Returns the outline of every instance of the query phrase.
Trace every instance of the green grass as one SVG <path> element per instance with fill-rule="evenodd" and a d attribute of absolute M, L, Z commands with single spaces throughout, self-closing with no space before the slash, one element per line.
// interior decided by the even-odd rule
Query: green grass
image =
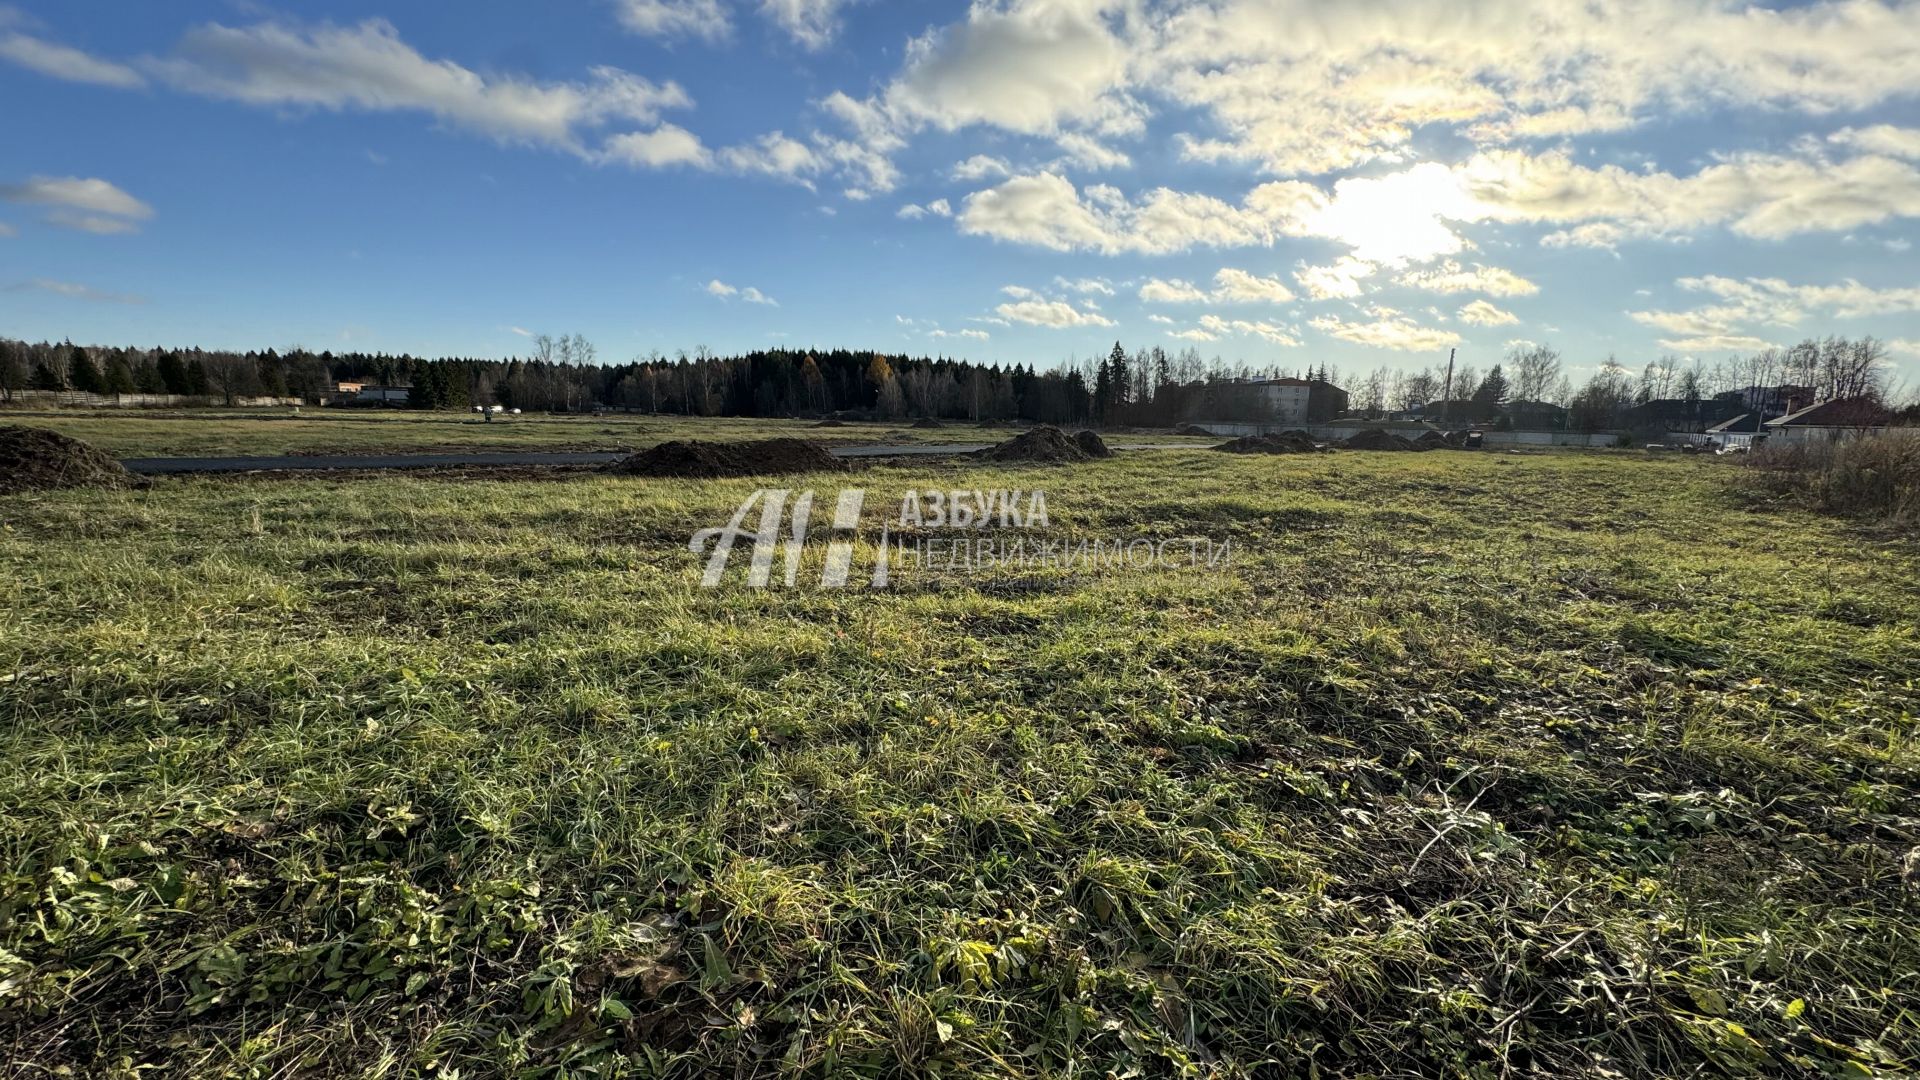
<path fill-rule="evenodd" d="M 1231 569 L 973 576 L 901 572 L 892 591 L 700 589 L 689 533 L 722 521 L 754 485 L 584 476 L 548 482 L 459 482 L 425 476 L 160 481 L 148 490 L 0 497 L 0 1074 L 26 1076 L 832 1076 L 1900 1076 L 1920 1062 L 1920 909 L 1901 864 L 1919 843 L 1920 552 L 1808 514 L 1744 509 L 1721 462 L 1602 455 L 1344 454 L 1279 459 L 1170 451 L 1047 471 L 929 463 L 811 481 L 866 486 L 871 516 L 907 488 L 1045 487 L 1056 536 L 1204 535 L 1234 543 Z"/>
<path fill-rule="evenodd" d="M 906 422 L 849 423 L 837 428 L 817 428 L 812 421 L 660 416 L 615 413 L 602 416 L 527 415 L 486 422 L 468 413 L 395 410 L 306 408 L 299 412 L 225 409 L 27 412 L 0 410 L 0 424 L 17 423 L 47 427 L 87 441 L 118 457 L 311 454 L 454 453 L 465 451 L 595 451 L 638 450 L 669 439 L 749 439 L 796 436 L 832 443 L 991 443 L 1010 437 L 1015 429 L 953 421 L 940 428 L 918 429 Z M 1124 437 L 1124 441 L 1203 446 L 1216 441 L 1159 435 Z"/>

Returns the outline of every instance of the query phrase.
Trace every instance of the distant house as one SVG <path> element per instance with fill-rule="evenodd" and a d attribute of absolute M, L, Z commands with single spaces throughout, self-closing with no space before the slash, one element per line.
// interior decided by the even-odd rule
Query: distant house
<path fill-rule="evenodd" d="M 362 385 L 352 398 L 356 404 L 404 404 L 408 402 L 411 392 L 411 387 L 397 387 Z"/>
<path fill-rule="evenodd" d="M 1810 406 L 1766 422 L 1762 426 L 1770 440 L 1793 441 L 1836 440 L 1885 431 L 1890 425 L 1893 416 L 1886 408 L 1869 398 L 1856 397 L 1833 400 Z"/>
<path fill-rule="evenodd" d="M 1749 412 L 1740 414 L 1707 428 L 1704 433 L 1710 436 L 1719 436 L 1740 434 L 1751 435 L 1760 432 L 1762 423 L 1760 413 Z"/>
<path fill-rule="evenodd" d="M 1563 407 L 1550 402 L 1527 400 L 1512 400 L 1501 406 L 1500 414 L 1516 430 L 1539 430 L 1556 431 L 1565 429 L 1568 411 Z"/>

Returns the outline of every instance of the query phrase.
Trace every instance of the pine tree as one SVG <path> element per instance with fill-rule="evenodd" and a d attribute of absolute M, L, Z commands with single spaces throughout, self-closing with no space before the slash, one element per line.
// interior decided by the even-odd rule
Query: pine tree
<path fill-rule="evenodd" d="M 1472 400 L 1476 403 L 1493 409 L 1506 402 L 1509 395 L 1509 387 L 1501 365 L 1495 364 L 1473 393 Z"/>
<path fill-rule="evenodd" d="M 1122 346 L 1117 340 L 1108 358 L 1110 383 L 1113 405 L 1123 407 L 1129 403 L 1131 395 L 1131 381 L 1128 356 Z"/>
<path fill-rule="evenodd" d="M 1112 359 L 1102 360 L 1097 369 L 1092 404 L 1093 419 L 1104 421 L 1112 394 L 1113 381 L 1111 367 Z"/>
<path fill-rule="evenodd" d="M 71 353 L 68 369 L 68 380 L 72 389 L 97 394 L 106 392 L 105 382 L 99 370 L 88 353 L 81 349 L 73 349 Z"/>

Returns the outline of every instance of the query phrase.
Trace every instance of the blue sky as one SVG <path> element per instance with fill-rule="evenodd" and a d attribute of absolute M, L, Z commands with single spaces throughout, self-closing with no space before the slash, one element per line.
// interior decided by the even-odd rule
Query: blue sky
<path fill-rule="evenodd" d="M 1633 368 L 1665 352 L 1714 360 L 1827 332 L 1885 338 L 1903 379 L 1920 381 L 1920 3 L 1765 5 L 1689 1 L 1316 4 L 1286 0 L 1028 0 L 895 4 L 849 0 L 597 0 L 567 4 L 80 3 L 0 6 L 0 334 L 101 343 L 356 349 L 498 356 L 525 350 L 528 332 L 585 333 L 608 361 L 704 345 L 723 352 L 775 345 L 841 345 L 1047 365 L 1124 340 L 1291 368 L 1327 362 L 1346 371 L 1444 362 L 1449 347 L 1484 368 L 1517 341 L 1552 342 L 1577 370 L 1612 354 Z"/>

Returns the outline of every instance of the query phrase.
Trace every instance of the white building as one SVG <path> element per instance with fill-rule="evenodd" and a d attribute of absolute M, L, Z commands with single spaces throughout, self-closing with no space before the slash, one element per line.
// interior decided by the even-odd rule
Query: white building
<path fill-rule="evenodd" d="M 1291 377 L 1250 381 L 1246 385 L 1261 397 L 1272 410 L 1274 421 L 1278 423 L 1300 425 L 1309 421 L 1312 384 L 1309 380 Z"/>

